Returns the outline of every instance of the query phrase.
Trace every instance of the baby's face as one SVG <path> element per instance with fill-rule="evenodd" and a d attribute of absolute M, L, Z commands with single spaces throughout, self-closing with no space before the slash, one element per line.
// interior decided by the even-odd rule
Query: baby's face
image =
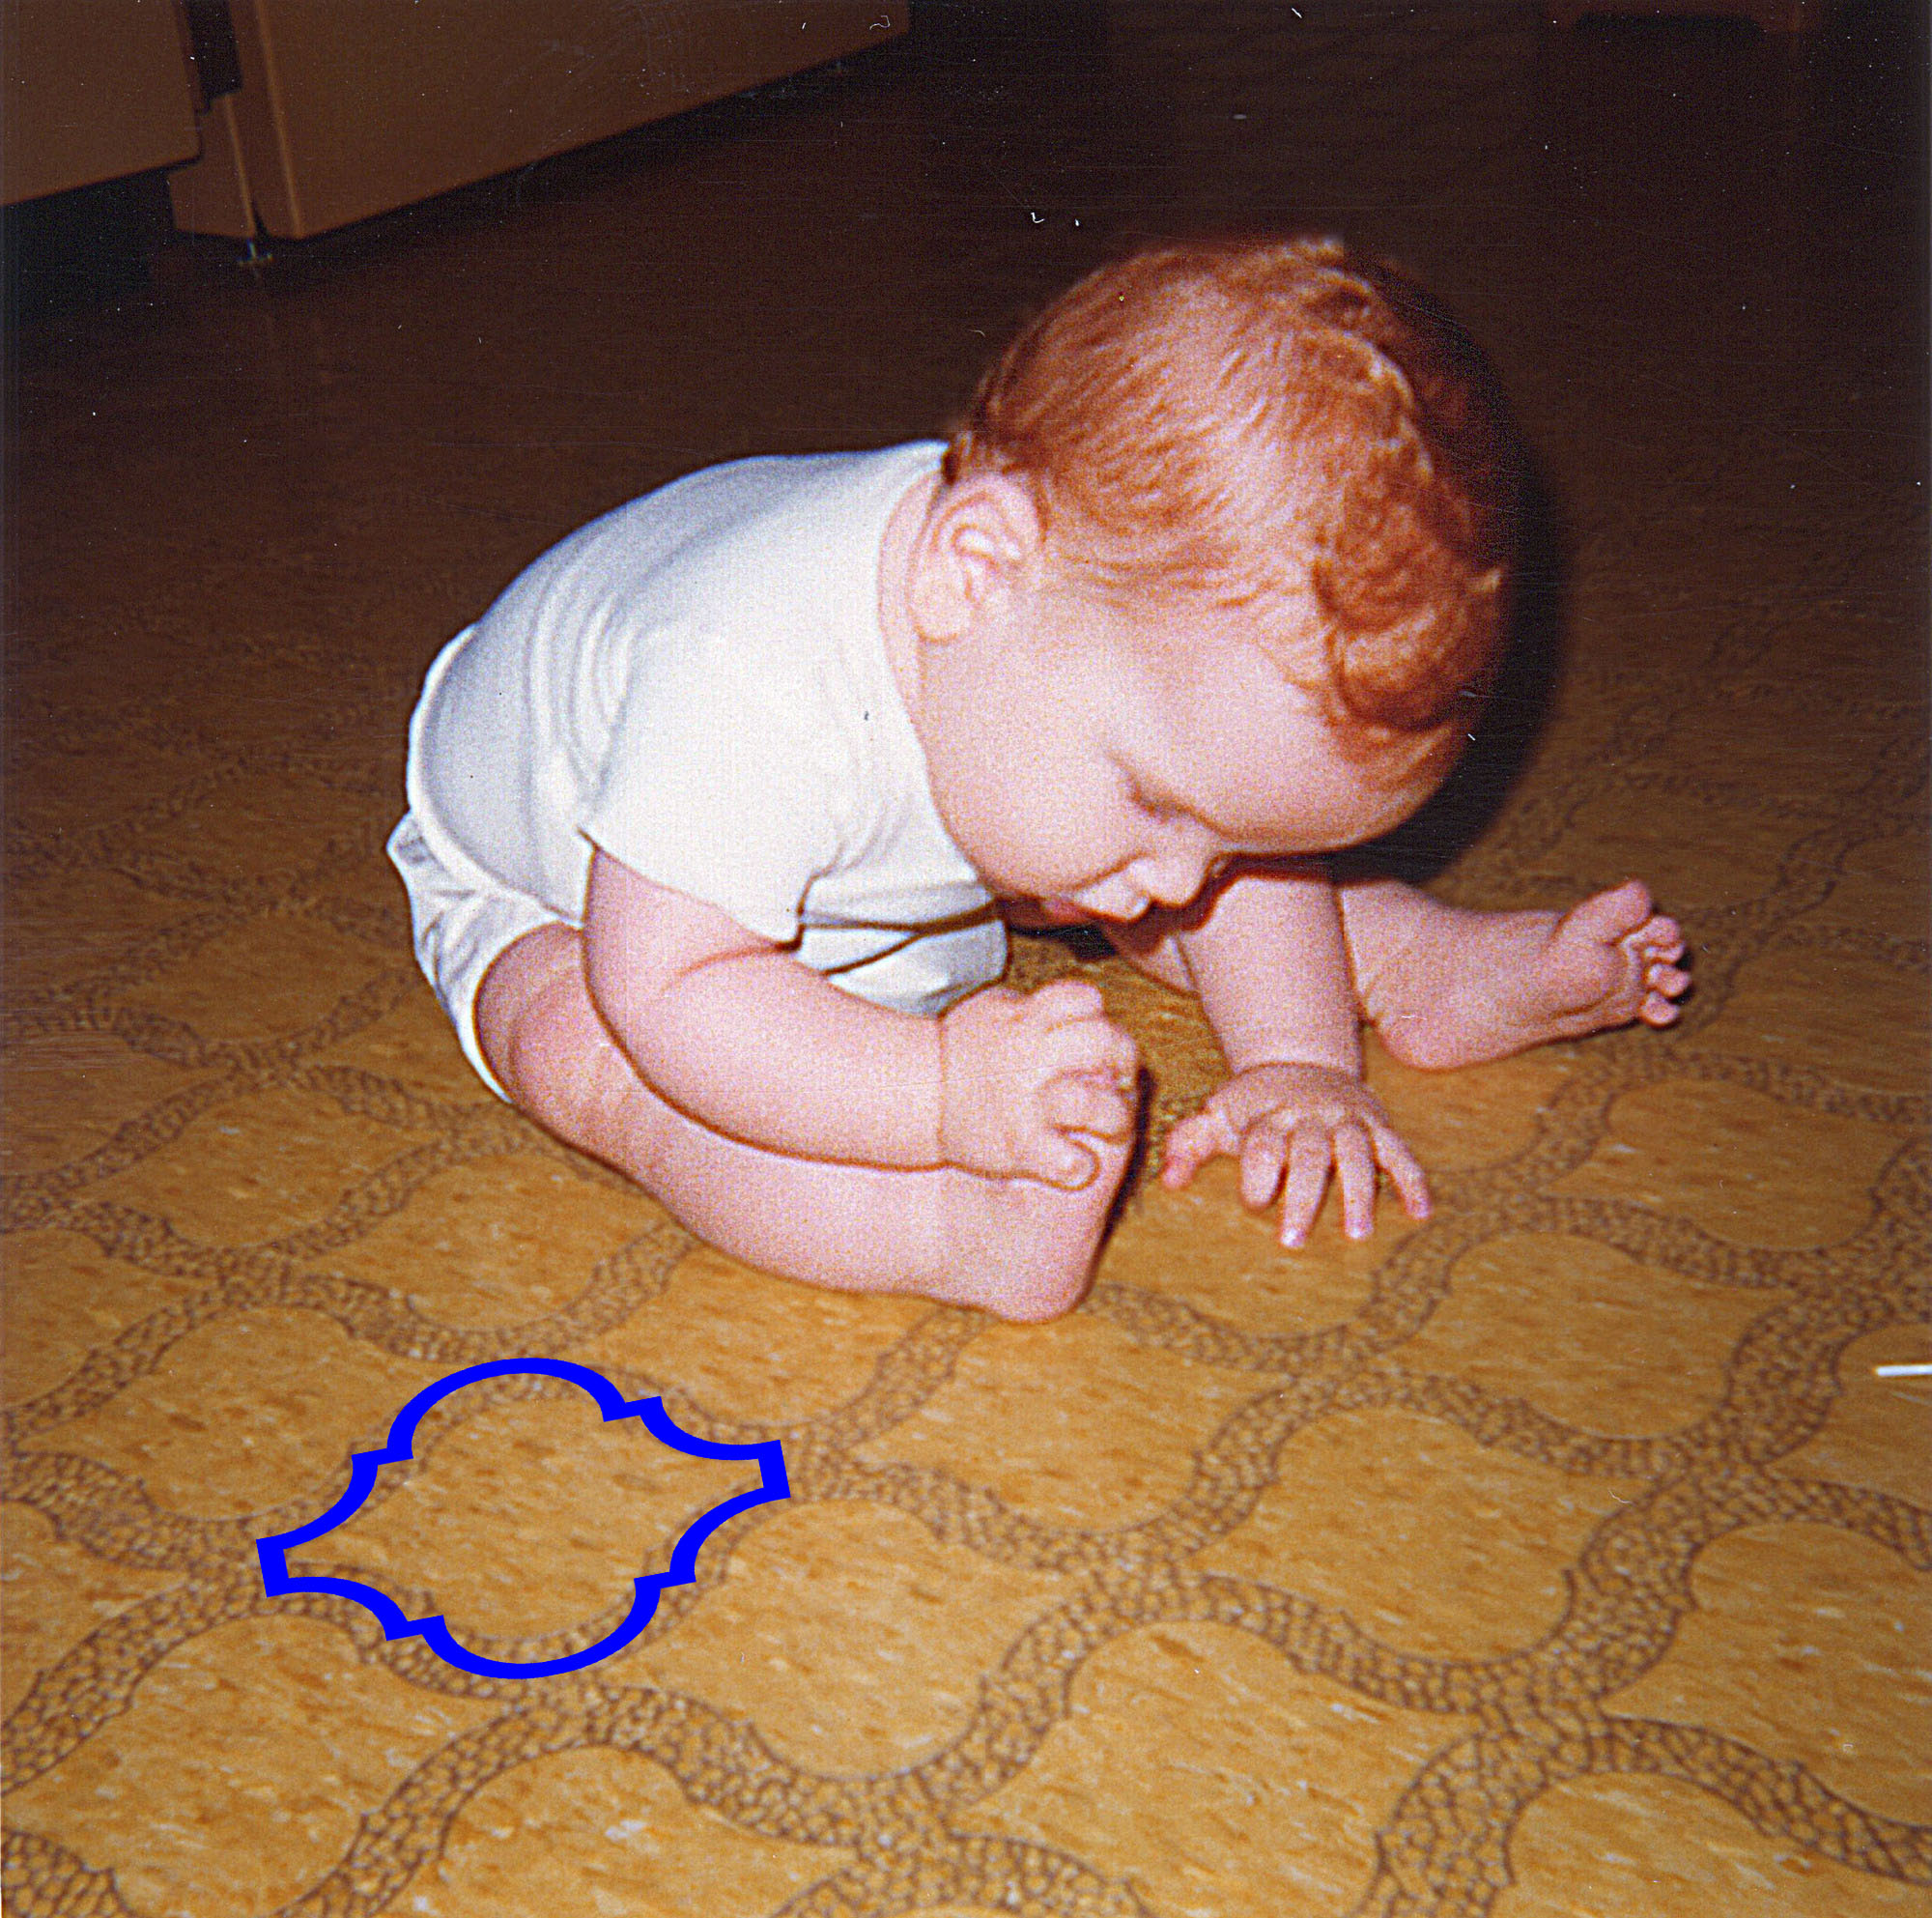
<path fill-rule="evenodd" d="M 952 834 L 996 896 L 1037 902 L 1049 920 L 1131 922 L 1151 907 L 1189 903 L 1222 864 L 1239 855 L 1281 856 L 1324 852 L 1373 838 L 1404 820 L 1427 798 L 1438 776 L 1412 777 L 1392 786 L 1342 753 L 1309 695 L 1288 682 L 1256 644 L 1251 612 L 1210 607 L 1187 612 L 1185 633 L 1175 633 L 1173 612 L 1124 610 L 1091 595 L 1056 592 L 1015 598 L 991 644 L 953 652 L 922 730 L 935 799 Z"/>

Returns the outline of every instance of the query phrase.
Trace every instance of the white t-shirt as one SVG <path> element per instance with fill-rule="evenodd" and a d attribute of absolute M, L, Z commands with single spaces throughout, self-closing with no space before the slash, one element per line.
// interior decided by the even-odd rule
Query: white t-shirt
<path fill-rule="evenodd" d="M 907 1011 L 935 1012 L 1004 970 L 1006 936 L 987 891 L 945 830 L 932 802 L 922 753 L 885 653 L 877 611 L 879 553 L 891 512 L 911 486 L 936 470 L 942 447 L 922 442 L 872 453 L 743 460 L 693 474 L 594 521 L 532 564 L 434 664 L 412 725 L 408 796 L 423 835 L 571 925 L 581 925 L 593 844 L 647 879 L 708 902 L 860 996 Z"/>

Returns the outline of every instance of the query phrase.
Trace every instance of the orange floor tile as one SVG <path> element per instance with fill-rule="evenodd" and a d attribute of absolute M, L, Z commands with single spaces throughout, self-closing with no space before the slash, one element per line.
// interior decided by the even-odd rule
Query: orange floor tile
<path fill-rule="evenodd" d="M 1876 1370 L 1927 1360 L 1924 215 L 1909 7 L 1856 9 L 1788 41 L 1732 22 L 1545 24 L 1527 4 L 1244 5 L 929 6 L 902 46 L 243 268 L 213 243 L 170 250 L 150 295 L 31 327 L 15 341 L 7 678 L 6 1901 L 18 1918 L 778 1918 L 1045 1913 L 1149 1918 L 1864 1918 L 1932 1909 L 1932 1382 Z M 1547 906 L 1639 873 L 1690 931 L 1698 982 L 1686 1017 L 1440 1077 L 1373 1059 L 1372 1078 L 1433 1170 L 1435 1217 L 1284 1255 L 1219 1170 L 1183 1194 L 1134 1190 L 1081 1310 L 1029 1330 L 915 1302 L 810 1293 L 697 1246 L 639 1192 L 544 1138 L 476 1084 L 417 973 L 382 842 L 398 811 L 404 726 L 427 660 L 533 556 L 592 514 L 693 466 L 741 453 L 880 444 L 939 426 L 1013 318 L 1129 233 L 1252 223 L 1342 229 L 1409 260 L 1491 348 L 1543 472 L 1522 672 L 1446 811 L 1403 854 L 1455 902 Z M 470 1362 L 535 1353 L 591 1365 L 714 1439 L 783 1441 L 793 1496 L 732 1520 L 630 1648 L 584 1672 L 529 1681 L 468 1675 L 338 1595 L 266 1596 L 252 1542 L 319 1513 L 409 1396 Z M 750 1482 L 744 1464 L 670 1454 L 535 1377 L 464 1390 L 359 1516 L 297 1564 L 372 1583 L 505 1661 L 563 1656 L 607 1633 L 691 1516 Z M 1214 1083 L 1215 1052 L 1191 1007 L 1055 943 L 1028 943 L 1021 977 L 1085 967 L 1146 1045 L 1156 1133 Z"/>

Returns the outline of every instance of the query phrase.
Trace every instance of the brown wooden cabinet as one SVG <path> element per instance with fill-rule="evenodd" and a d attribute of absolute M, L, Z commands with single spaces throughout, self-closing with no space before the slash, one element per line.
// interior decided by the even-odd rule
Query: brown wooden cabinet
<path fill-rule="evenodd" d="M 907 30 L 907 0 L 232 0 L 230 11 L 242 83 L 202 117 L 202 158 L 170 176 L 177 223 L 188 231 L 302 238 L 473 182 L 890 40 Z"/>
<path fill-rule="evenodd" d="M 184 161 L 198 151 L 193 90 L 176 0 L 0 0 L 0 192 L 8 205 Z"/>

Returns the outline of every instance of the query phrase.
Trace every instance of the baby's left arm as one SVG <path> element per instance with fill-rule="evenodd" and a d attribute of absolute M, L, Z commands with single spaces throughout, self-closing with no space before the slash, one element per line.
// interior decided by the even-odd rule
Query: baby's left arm
<path fill-rule="evenodd" d="M 1240 1159 L 1242 1198 L 1259 1208 L 1282 1193 L 1281 1240 L 1291 1247 L 1305 1243 L 1331 1176 L 1339 1188 L 1345 1231 L 1357 1239 L 1373 1230 L 1378 1167 L 1387 1173 L 1411 1217 L 1428 1215 L 1426 1175 L 1363 1080 L 1360 1019 L 1339 904 L 1325 869 L 1319 861 L 1295 861 L 1245 867 L 1214 893 L 1206 905 L 1174 917 L 1167 926 L 1137 927 L 1119 942 L 1131 954 L 1151 938 L 1163 944 L 1198 995 L 1232 1068 L 1230 1079 L 1169 1135 L 1161 1177 L 1170 1189 L 1184 1187 L 1207 1160 L 1222 1153 Z"/>

